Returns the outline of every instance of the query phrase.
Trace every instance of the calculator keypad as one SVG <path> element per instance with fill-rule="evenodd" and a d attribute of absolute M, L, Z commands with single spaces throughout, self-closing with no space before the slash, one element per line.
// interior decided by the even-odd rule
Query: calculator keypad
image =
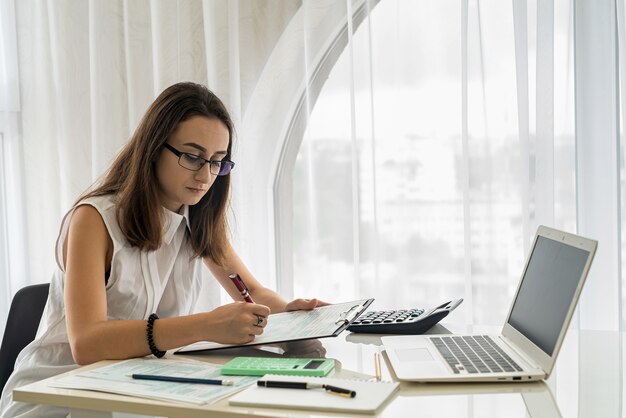
<path fill-rule="evenodd" d="M 463 299 L 451 300 L 435 307 L 426 309 L 418 308 L 397 310 L 377 311 L 365 312 L 348 325 L 347 330 L 356 333 L 395 334 L 403 334 L 410 335 L 421 334 L 427 331 L 445 317 L 453 310 L 462 303 Z"/>
<path fill-rule="evenodd" d="M 247 358 L 239 364 L 240 367 L 248 369 L 260 369 L 273 370 L 283 368 L 285 366 L 281 366 L 276 362 L 271 359 L 265 358 Z M 295 364 L 290 368 L 296 368 L 299 366 Z"/>
<path fill-rule="evenodd" d="M 365 313 L 351 324 L 355 325 L 360 324 L 371 324 L 390 323 L 413 322 L 424 312 L 424 309 L 411 309 L 409 310 L 376 311 L 374 311 Z"/>
<path fill-rule="evenodd" d="M 267 374 L 301 375 L 316 376 L 324 376 L 330 372 L 334 367 L 334 360 L 322 358 L 290 358 L 282 357 L 278 358 L 272 357 L 236 357 L 222 366 L 220 372 L 224 375 L 256 375 L 261 376 Z"/>
<path fill-rule="evenodd" d="M 366 312 L 360 316 L 348 326 L 347 330 L 356 333 L 395 334 L 420 334 L 426 331 L 448 314 L 448 310 L 414 308 L 410 309 L 378 311 Z"/>

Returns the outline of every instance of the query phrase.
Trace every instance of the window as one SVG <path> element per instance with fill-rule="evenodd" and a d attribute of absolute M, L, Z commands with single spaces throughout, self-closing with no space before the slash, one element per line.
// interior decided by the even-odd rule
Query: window
<path fill-rule="evenodd" d="M 292 174 L 292 254 L 294 295 L 313 295 L 331 301 L 376 296 L 376 308 L 420 306 L 462 296 L 471 301 L 468 320 L 483 324 L 502 323 L 525 261 L 523 221 L 534 218 L 536 154 L 535 117 L 530 120 L 529 156 L 523 160 L 520 140 L 515 39 L 512 4 L 495 1 L 470 3 L 466 17 L 459 1 L 379 2 L 358 29 L 332 69 L 310 113 Z M 574 161 L 571 80 L 561 76 L 553 88 L 560 112 L 555 115 L 555 211 L 570 230 L 575 230 L 575 191 L 572 165 Z M 555 18 L 555 71 L 571 74 L 568 1 L 558 5 L 566 11 Z M 524 168 L 529 176 L 530 197 L 523 195 Z M 532 116 L 534 108 L 533 96 L 525 98 Z M 529 44 L 529 57 L 536 53 L 534 44 Z M 534 16 L 529 12 L 529 26 L 535 25 Z M 464 18 L 467 22 L 467 34 L 462 33 Z"/>

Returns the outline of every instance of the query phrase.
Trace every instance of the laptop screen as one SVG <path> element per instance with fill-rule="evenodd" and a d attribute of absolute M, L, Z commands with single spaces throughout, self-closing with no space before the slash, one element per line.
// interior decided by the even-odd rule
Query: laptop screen
<path fill-rule="evenodd" d="M 507 322 L 551 357 L 559 336 L 588 258 L 589 252 L 572 246 L 560 241 L 538 236 L 530 258 L 509 318 Z"/>

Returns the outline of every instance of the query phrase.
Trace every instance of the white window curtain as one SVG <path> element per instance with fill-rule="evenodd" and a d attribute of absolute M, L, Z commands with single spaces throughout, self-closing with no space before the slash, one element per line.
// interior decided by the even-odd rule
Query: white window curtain
<path fill-rule="evenodd" d="M 28 264 L 26 260 L 26 242 L 23 213 L 15 202 L 23 200 L 22 165 L 22 150 L 18 127 L 20 105 L 18 77 L 17 43 L 15 17 L 15 10 L 12 2 L 6 2 L 0 9 L 0 278 L 0 305 L 1 309 L 0 325 L 3 329 L 11 295 L 8 291 L 9 281 L 19 288 L 28 282 Z M 13 237 L 9 242 L 8 236 Z"/>
<path fill-rule="evenodd" d="M 617 64 L 617 11 L 615 2 L 568 1 L 395 1 L 333 3 L 323 12 L 318 2 L 305 2 L 282 37 L 291 39 L 300 34 L 301 55 L 294 64 L 285 64 L 280 39 L 275 52 L 281 63 L 268 62 L 275 74 L 289 69 L 304 79 L 290 87 L 288 77 L 283 80 L 284 91 L 293 92 L 291 101 L 277 110 L 289 110 L 295 118 L 273 130 L 286 136 L 277 155 L 268 153 L 269 161 L 277 161 L 275 179 L 267 182 L 272 189 L 259 192 L 272 198 L 269 230 L 276 232 L 276 271 L 285 291 L 331 298 L 375 296 L 383 307 L 418 304 L 458 294 L 467 300 L 459 313 L 467 324 L 500 324 L 519 278 L 536 226 L 546 224 L 599 239 L 600 247 L 582 300 L 580 328 L 623 330 L 620 227 L 620 175 Z M 601 298 L 610 315 L 607 321 L 598 312 Z"/>
<path fill-rule="evenodd" d="M 466 299 L 458 315 L 467 323 L 497 324 L 505 314 L 536 228 L 539 223 L 577 231 L 573 70 L 573 14 L 570 1 L 545 2 L 451 1 L 389 1 L 334 4 L 323 24 L 314 21 L 320 13 L 319 2 L 304 2 L 300 12 L 303 57 L 298 61 L 306 82 L 295 86 L 296 116 L 285 129 L 287 139 L 281 151 L 274 189 L 277 270 L 285 290 L 331 298 L 376 295 L 378 307 L 411 306 L 457 295 Z"/>
<path fill-rule="evenodd" d="M 141 0 L 93 1 L 63 0 L 51 2 L 3 0 L 0 4 L 1 27 L 0 72 L 0 139 L 0 320 L 3 329 L 12 295 L 24 285 L 48 281 L 55 269 L 54 246 L 61 218 L 78 196 L 102 174 L 122 145 L 126 143 L 149 104 L 164 88 L 178 81 L 194 81 L 206 84 L 226 103 L 239 128 L 258 77 L 277 39 L 299 6 L 299 1 L 213 1 Z M 236 169 L 233 173 L 233 234 L 243 256 L 255 270 L 255 254 L 238 239 L 240 226 L 236 208 L 249 205 L 246 198 L 256 186 L 252 178 L 245 178 Z M 240 134 L 235 142 L 234 160 L 238 162 L 239 151 L 246 146 L 246 138 Z M 215 288 L 206 289 L 209 303 L 216 304 Z"/>
<path fill-rule="evenodd" d="M 284 294 L 313 295 L 332 300 L 375 296 L 377 309 L 422 306 L 458 296 L 466 301 L 448 320 L 475 325 L 500 325 L 505 318 L 537 225 L 544 224 L 598 239 L 599 249 L 568 338 L 574 342 L 568 356 L 587 351 L 600 342 L 579 339 L 577 330 L 624 331 L 622 195 L 625 159 L 621 145 L 618 92 L 625 98 L 624 79 L 618 76 L 619 62 L 626 56 L 623 0 L 481 1 L 378 1 L 332 3 L 305 1 L 280 39 L 256 89 L 268 94 L 268 80 L 281 74 L 282 90 L 290 99 L 275 98 L 267 110 L 246 121 L 244 132 L 262 137 L 278 133 L 277 145 L 261 151 L 263 163 L 274 162 L 264 190 L 258 191 L 257 229 L 275 238 L 275 247 L 264 250 Z M 576 386 L 582 397 L 577 404 L 563 405 L 563 416 L 573 416 L 594 410 L 584 374 L 557 370 L 550 382 L 556 394 Z M 622 413 L 623 367 L 614 367 L 607 399 L 616 416 Z M 623 350 L 619 349 L 599 362 L 623 365 Z M 276 113 L 295 116 L 283 124 L 271 116 Z M 299 41 L 300 52 L 292 52 Z"/>

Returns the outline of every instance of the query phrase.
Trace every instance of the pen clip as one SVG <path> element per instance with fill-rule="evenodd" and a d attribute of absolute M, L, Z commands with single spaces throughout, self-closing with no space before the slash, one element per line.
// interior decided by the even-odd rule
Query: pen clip
<path fill-rule="evenodd" d="M 348 311 L 345 311 L 340 314 L 340 318 L 334 323 L 338 324 L 348 324 L 356 318 L 356 317 L 363 308 L 363 306 L 359 304 L 360 305 L 355 305 L 351 307 Z"/>

